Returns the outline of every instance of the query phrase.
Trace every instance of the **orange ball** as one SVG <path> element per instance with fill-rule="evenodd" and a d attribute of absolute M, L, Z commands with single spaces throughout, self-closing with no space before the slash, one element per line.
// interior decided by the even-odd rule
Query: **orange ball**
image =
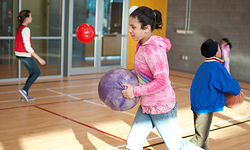
<path fill-rule="evenodd" d="M 244 99 L 244 94 L 242 89 L 241 92 L 236 96 L 233 95 L 229 93 L 225 93 L 225 106 L 228 108 L 234 109 L 238 107 L 243 103 Z"/>
<path fill-rule="evenodd" d="M 88 43 L 92 41 L 93 41 L 93 40 L 95 37 L 95 30 L 93 26 L 87 23 L 82 23 L 84 24 L 79 25 L 76 30 L 76 36 L 79 41 L 83 43 Z"/>

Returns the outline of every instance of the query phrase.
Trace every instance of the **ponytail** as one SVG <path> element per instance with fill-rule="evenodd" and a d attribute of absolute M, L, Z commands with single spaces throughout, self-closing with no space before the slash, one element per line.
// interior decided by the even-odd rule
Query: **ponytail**
<path fill-rule="evenodd" d="M 22 25 L 23 21 L 28 17 L 29 17 L 31 12 L 28 10 L 22 10 L 21 12 L 20 10 L 19 16 L 18 14 L 17 21 L 16 32 L 18 32 L 18 31 Z"/>
<path fill-rule="evenodd" d="M 155 29 L 162 29 L 163 24 L 162 21 L 162 16 L 161 12 L 155 9 L 154 12 L 156 19 L 155 17 L 156 22 Z"/>

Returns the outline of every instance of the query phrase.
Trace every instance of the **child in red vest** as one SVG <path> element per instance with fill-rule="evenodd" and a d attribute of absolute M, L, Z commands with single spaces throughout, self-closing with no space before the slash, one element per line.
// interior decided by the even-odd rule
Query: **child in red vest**
<path fill-rule="evenodd" d="M 21 60 L 21 61 L 29 72 L 29 76 L 26 81 L 25 85 L 22 89 L 18 90 L 22 97 L 21 96 L 21 101 L 26 100 L 24 101 L 28 102 L 35 99 L 29 96 L 28 95 L 28 91 L 31 86 L 35 81 L 37 79 L 41 72 L 33 56 L 38 60 L 41 65 L 45 65 L 46 63 L 43 59 L 36 54 L 33 49 L 31 37 L 30 30 L 27 26 L 28 24 L 32 22 L 32 15 L 30 11 L 28 10 L 22 10 L 17 18 L 17 25 L 15 39 L 15 54 L 17 58 Z"/>

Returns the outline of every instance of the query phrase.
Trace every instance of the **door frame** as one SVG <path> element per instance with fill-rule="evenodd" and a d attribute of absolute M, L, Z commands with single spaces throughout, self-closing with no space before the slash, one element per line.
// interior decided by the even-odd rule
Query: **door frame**
<path fill-rule="evenodd" d="M 121 60 L 120 65 L 106 66 L 101 66 L 102 41 L 102 36 L 103 38 L 102 32 L 103 12 L 103 7 L 104 3 L 103 0 L 96 0 L 96 12 L 95 25 L 95 29 L 96 35 L 94 41 L 94 66 L 92 67 L 84 67 L 72 68 L 72 51 L 73 43 L 72 41 L 73 37 L 76 37 L 76 34 L 73 34 L 73 18 L 74 0 L 70 0 L 69 3 L 69 18 L 68 39 L 68 70 L 67 75 L 69 76 L 74 75 L 89 74 L 100 73 L 104 73 L 112 69 L 117 68 L 126 68 L 127 66 L 127 58 L 128 38 L 128 22 L 129 12 L 128 14 L 129 6 L 129 0 L 123 0 L 123 6 L 122 19 L 123 17 L 122 24 L 122 28 L 121 49 Z"/>

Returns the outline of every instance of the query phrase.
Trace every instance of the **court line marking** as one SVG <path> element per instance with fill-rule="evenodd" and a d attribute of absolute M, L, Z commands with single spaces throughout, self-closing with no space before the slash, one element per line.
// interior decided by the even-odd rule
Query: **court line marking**
<path fill-rule="evenodd" d="M 74 87 L 72 88 L 77 87 L 89 86 L 94 85 L 99 85 L 97 84 L 86 84 L 84 85 L 67 86 L 59 87 L 46 88 L 34 89 L 28 90 L 31 91 L 37 91 L 51 89 L 59 89 L 66 88 L 70 88 Z M 19 92 L 17 91 L 11 91 L 7 92 L 0 92 L 0 94 L 15 93 Z"/>
<path fill-rule="evenodd" d="M 34 99 L 41 99 L 48 98 L 59 97 L 66 96 L 64 95 L 57 95 L 53 96 L 49 96 L 41 97 L 37 97 Z M 1 101 L 0 102 L 1 103 L 16 102 L 21 100 L 20 99 L 16 100 L 13 100 Z"/>
<path fill-rule="evenodd" d="M 230 127 L 241 124 L 245 123 L 250 121 L 250 120 L 245 120 L 247 121 L 244 121 L 232 124 L 233 125 L 227 125 L 222 127 L 214 128 L 216 129 L 211 129 L 210 132 L 222 129 Z M 145 146 L 142 148 L 152 147 L 157 145 L 164 144 L 164 142 L 161 142 L 157 143 Z M 183 137 L 181 138 L 187 138 L 192 136 L 195 134 L 191 134 Z"/>
<path fill-rule="evenodd" d="M 65 94 L 51 89 L 61 89 L 65 88 L 80 87 L 94 85 L 99 85 L 97 84 L 85 84 L 87 85 L 82 85 L 68 86 L 60 87 L 46 88 L 30 90 L 32 91 L 47 90 L 58 94 L 60 95 L 52 96 L 42 97 L 38 97 L 35 99 L 49 98 L 54 97 L 67 96 L 72 98 L 74 99 L 81 100 L 83 99 L 81 99 L 77 97 L 71 95 L 79 95 L 91 93 L 98 93 L 98 91 L 94 91 L 81 93 Z M 97 103 L 87 100 L 84 100 L 83 101 L 99 106 L 108 108 L 106 106 L 101 104 Z M 195 130 L 193 129 L 188 129 L 186 130 L 179 128 L 181 132 L 180 133 L 186 132 L 192 130 Z M 174 84 L 182 86 L 190 87 L 189 85 L 181 84 L 173 82 L 171 83 Z M 0 102 L 0 103 L 11 102 L 20 101 L 18 100 L 7 100 L 9 101 L 4 101 Z M 189 90 L 182 88 L 180 88 L 172 86 L 173 88 L 182 90 L 186 91 L 190 91 Z M 135 116 L 135 115 L 131 113 L 121 111 L 123 112 L 121 113 L 129 114 L 127 115 Z M 12 93 L 17 91 L 11 91 L 9 92 L 1 92 L 0 94 L 5 93 Z M 228 122 L 230 121 L 225 121 L 221 122 L 221 123 Z M 234 119 L 229 119 L 232 120 L 236 120 Z M 246 102 L 246 103 L 250 103 L 250 102 Z M 250 97 L 245 97 L 248 98 Z M 220 123 L 216 123 L 219 124 L 220 124 Z M 59 101 L 58 103 L 60 103 Z M 20 108 L 19 106 L 18 108 Z M 244 116 L 243 117 L 244 119 Z"/>
<path fill-rule="evenodd" d="M 250 97 L 245 96 L 243 97 L 250 100 Z"/>
<path fill-rule="evenodd" d="M 60 92 L 58 92 L 54 90 L 51 89 L 59 89 L 66 88 L 79 87 L 88 86 L 95 85 L 99 85 L 97 84 L 87 84 L 85 85 L 78 85 L 72 86 L 56 87 L 48 88 L 34 89 L 29 91 L 34 91 L 47 90 L 61 95 L 54 96 L 40 97 L 36 97 L 36 99 L 40 99 L 45 98 L 56 97 L 64 96 L 68 95 Z M 70 95 L 78 95 L 85 94 L 98 93 L 98 91 L 93 91 L 89 92 L 78 93 L 68 94 Z M 0 103 L 14 102 L 19 101 L 20 101 L 20 99 L 18 100 L 14 100 L 0 101 Z M 7 92 L 0 92 L 0 94 L 15 93 L 17 93 L 17 91 L 11 91 Z M 187 86 L 188 88 L 188 85 L 180 84 L 176 83 L 171 83 L 173 84 L 181 85 L 183 86 Z M 181 90 L 188 91 L 189 91 L 189 90 L 181 88 Z M 173 87 L 173 88 L 177 88 L 178 89 L 177 87 Z"/>
<path fill-rule="evenodd" d="M 95 84 L 90 84 L 80 85 L 68 86 L 58 87 L 46 88 L 34 89 L 28 90 L 31 91 L 38 91 L 42 90 L 55 89 L 71 88 L 77 87 L 90 86 L 94 85 L 98 85 L 98 83 L 93 83 Z M 0 94 L 15 93 L 19 92 L 17 91 L 11 91 L 7 92 L 0 92 Z M 185 86 L 189 87 L 189 85 L 182 84 L 176 83 L 171 82 L 173 83 L 171 84 L 182 85 L 180 86 Z"/>
<path fill-rule="evenodd" d="M 82 100 L 79 98 L 72 95 L 80 95 L 85 94 L 98 93 L 98 91 L 94 91 L 81 93 L 65 94 L 64 93 L 53 90 L 51 89 L 61 89 L 65 88 L 80 87 L 87 86 L 96 85 L 98 84 L 87 84 L 85 85 L 78 85 L 72 86 L 56 87 L 49 88 L 35 89 L 30 91 L 32 91 L 47 90 L 58 94 L 60 94 L 55 96 L 39 97 L 35 98 L 38 99 L 49 98 L 56 97 L 67 96 L 78 100 Z M 8 100 L 6 101 L 0 101 L 0 103 L 14 102 L 19 101 L 21 100 Z M 172 82 L 172 84 L 174 84 L 186 87 L 190 87 L 191 86 L 183 84 Z M 175 89 L 183 90 L 184 91 L 188 91 L 189 93 L 189 90 L 187 89 L 177 87 L 173 86 L 171 86 Z M 107 106 L 103 105 L 89 101 L 84 101 L 90 103 L 91 103 L 95 105 L 99 105 L 100 106 L 105 107 Z M 132 116 L 136 116 L 135 115 L 127 112 L 123 112 L 124 113 Z M 0 94 L 3 93 L 12 93 L 17 91 L 11 91 L 9 92 L 1 92 Z M 244 103 L 250 103 L 250 102 L 244 101 Z M 244 97 L 248 99 L 248 98 L 250 99 L 249 97 Z"/>
<path fill-rule="evenodd" d="M 41 84 L 48 83 L 63 82 L 77 81 L 82 80 L 82 81 L 87 80 L 92 80 L 101 79 L 101 77 L 97 77 L 95 78 L 88 78 L 80 79 L 82 78 L 78 79 L 68 79 L 64 80 L 60 78 L 59 80 L 49 81 L 39 82 L 39 81 L 32 84 Z M 16 86 L 25 85 L 25 82 L 23 83 L 10 84 L 4 85 L 4 84 L 0 84 L 0 87 L 9 86 Z M 25 79 L 24 79 L 20 81 L 25 81 Z M 0 82 L 1 83 L 1 80 Z"/>
<path fill-rule="evenodd" d="M 63 95 L 68 96 L 75 99 L 80 100 L 81 100 L 83 99 L 77 98 L 79 97 L 71 96 L 74 94 L 65 94 L 57 91 L 51 90 L 49 91 L 53 92 Z M 86 100 L 82 100 L 86 102 L 99 106 L 107 108 L 105 105 L 97 103 L 87 100 Z M 124 111 L 120 111 L 120 113 L 129 114 L 127 115 L 136 116 L 134 114 Z M 91 92 L 87 92 L 84 94 L 93 93 L 97 93 L 97 91 L 93 91 Z M 77 94 L 83 94 L 81 93 L 74 93 Z"/>
<path fill-rule="evenodd" d="M 45 89 L 56 93 L 61 94 L 61 96 L 68 96 L 78 100 L 80 100 L 82 99 L 72 96 L 73 94 L 68 94 L 68 95 L 63 93 L 52 90 L 49 89 L 61 89 L 64 88 L 75 87 L 88 86 L 90 85 L 78 85 L 76 86 L 70 86 L 60 87 L 56 87 L 48 89 L 49 88 L 45 88 Z M 162 138 L 159 136 L 157 137 L 151 138 L 147 140 L 147 141 L 159 138 Z M 188 90 L 183 88 L 179 88 L 175 87 L 178 89 L 186 91 L 190 91 Z M 183 84 L 173 83 L 174 84 L 185 86 L 190 87 L 188 86 Z M 216 125 L 221 123 L 230 122 L 228 121 L 221 121 L 223 122 L 216 123 Z M 84 93 L 74 93 L 75 95 L 79 95 Z M 34 89 L 34 91 L 41 90 L 45 90 L 43 89 Z M 92 101 L 84 100 L 82 101 L 90 102 Z M 180 133 L 186 132 L 188 131 L 186 130 L 185 130 Z M 1 92 L 4 93 L 12 93 L 10 92 Z M 96 91 L 94 91 L 90 93 L 94 93 L 95 92 L 96 94 Z M 240 117 L 237 118 L 244 118 L 244 116 Z M 116 147 L 114 148 L 117 148 L 122 147 L 120 146 Z M 54 97 L 58 97 L 58 95 L 56 96 L 52 96 Z M 236 119 L 230 119 L 231 121 Z M 90 84 L 93 85 L 98 85 L 96 84 Z M 32 106 L 25 106 L 27 107 L 31 107 Z M 38 106 L 34 106 L 32 107 L 37 107 Z M 21 107 L 17 107 L 15 108 L 19 108 Z M 102 105 L 105 107 L 107 106 Z M 124 145 L 121 146 L 124 147 Z M 15 92 L 17 91 L 12 91 Z M 57 102 L 60 103 L 62 102 Z M 96 102 L 95 105 L 97 104 Z M 246 115 L 249 116 L 250 116 L 250 115 Z M 190 129 L 193 130 L 195 129 Z M 50 95 L 49 97 L 51 97 Z M 248 96 L 247 98 L 249 98 Z M 94 104 L 93 102 L 92 104 Z M 99 103 L 98 105 L 100 105 Z M 134 114 L 133 116 L 135 116 Z M 188 130 L 190 130 L 189 128 Z"/>
<path fill-rule="evenodd" d="M 97 128 L 91 126 L 78 121 L 65 116 L 59 114 L 49 110 L 42 108 L 38 106 L 32 106 L 34 107 L 49 113 L 63 118 L 67 120 L 69 120 L 73 122 L 84 126 L 95 130 L 110 136 L 123 141 L 127 141 L 126 140 L 122 138 L 117 136 L 101 130 Z"/>
<path fill-rule="evenodd" d="M 83 100 L 83 101 L 96 105 L 107 108 L 107 106 L 97 103 L 87 100 Z M 118 112 L 127 114 L 132 116 L 136 116 L 134 114 L 124 111 L 116 111 Z"/>
<path fill-rule="evenodd" d="M 47 90 L 58 94 L 60 94 L 56 96 L 40 97 L 35 98 L 37 99 L 48 98 L 52 97 L 56 97 L 67 96 L 72 98 L 74 99 L 81 100 L 83 99 L 73 96 L 74 95 L 80 95 L 85 94 L 98 93 L 98 91 L 94 91 L 81 93 L 65 94 L 51 89 L 58 89 L 56 88 L 44 88 L 41 90 Z M 100 106 L 107 108 L 106 106 L 101 104 L 97 103 L 87 100 L 82 100 L 84 101 L 95 105 Z M 8 101 L 3 101 L 1 102 L 0 100 L 0 103 L 10 102 L 14 102 L 19 101 L 21 100 L 10 100 Z M 136 116 L 133 114 L 125 111 L 121 111 L 121 113 L 127 114 L 132 116 Z M 97 84 L 87 84 L 89 85 L 85 85 L 83 86 L 95 85 Z M 67 86 L 70 87 L 80 87 L 78 86 Z M 35 89 L 38 90 L 40 89 Z M 59 88 L 61 88 L 60 86 Z M 59 101 L 58 103 L 60 103 Z"/>
<path fill-rule="evenodd" d="M 113 147 L 106 149 L 102 149 L 105 150 L 111 150 L 127 146 L 125 145 L 121 145 L 119 146 Z M 229 119 L 228 122 L 232 121 L 237 119 L 241 119 L 247 117 L 249 117 L 250 115 L 245 115 L 247 116 L 238 117 L 235 119 Z M 226 125 L 228 126 L 219 127 L 215 129 L 211 129 L 210 132 L 215 130 L 222 129 L 226 127 L 231 127 L 232 125 Z M 148 141 L 152 141 L 151 140 L 162 138 L 159 136 L 155 137 L 152 138 L 146 140 Z M 145 147 L 149 147 L 155 145 L 164 144 L 164 142 L 159 142 L 161 143 L 152 144 Z M 218 124 L 227 122 L 228 121 L 222 121 L 217 123 L 211 124 L 211 126 L 214 125 L 218 125 Z M 188 135 L 181 138 L 186 138 L 194 135 L 195 134 L 190 134 L 192 135 Z M 189 130 L 191 129 L 185 130 L 185 132 L 190 131 L 195 129 L 193 128 L 194 129 Z M 232 124 L 234 125 L 238 125 L 239 123 L 235 123 L 237 124 Z M 241 122 L 240 123 L 245 123 L 245 121 Z M 182 133 L 184 132 L 179 132 Z M 143 148 L 145 148 L 144 146 Z"/>

